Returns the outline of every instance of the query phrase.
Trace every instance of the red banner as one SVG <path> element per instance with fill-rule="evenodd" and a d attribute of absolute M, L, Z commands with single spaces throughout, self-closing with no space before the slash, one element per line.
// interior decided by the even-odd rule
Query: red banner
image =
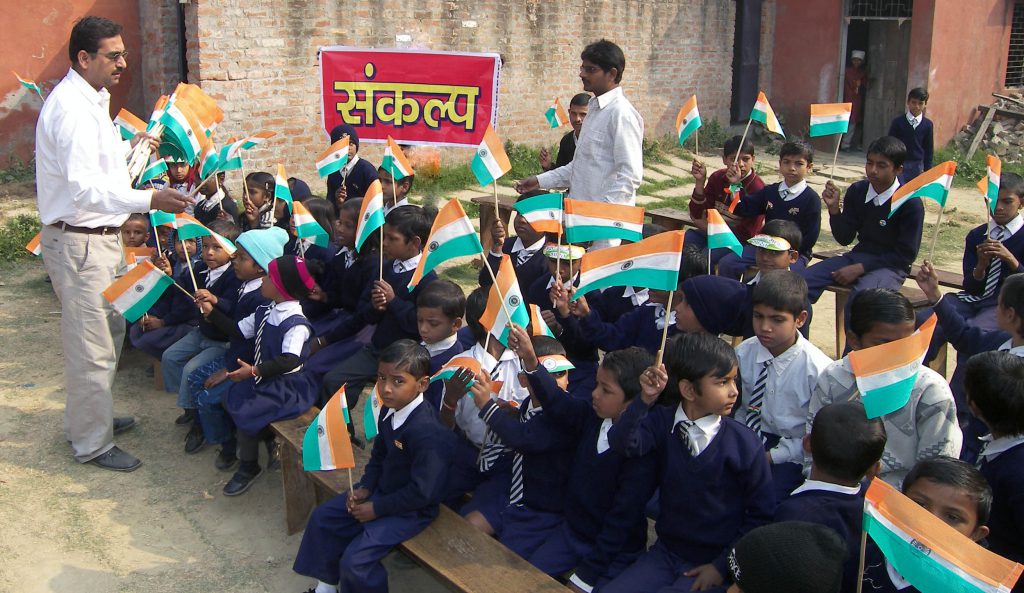
<path fill-rule="evenodd" d="M 481 141 L 488 124 L 495 124 L 501 58 L 495 53 L 473 53 L 386 49 L 366 49 L 335 46 L 320 48 L 320 67 L 323 123 L 326 132 L 343 123 L 354 126 L 361 141 L 384 142 L 389 135 L 401 143 L 477 147 Z"/>

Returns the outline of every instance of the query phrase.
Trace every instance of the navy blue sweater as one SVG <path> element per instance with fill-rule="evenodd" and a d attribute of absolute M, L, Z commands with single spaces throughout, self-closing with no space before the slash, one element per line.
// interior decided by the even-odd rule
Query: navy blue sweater
<path fill-rule="evenodd" d="M 209 272 L 204 265 L 195 270 L 197 282 L 200 288 L 204 288 L 217 297 L 218 301 L 215 307 L 227 316 L 233 318 L 235 305 L 238 298 L 238 291 L 242 282 L 237 278 L 232 265 L 228 266 L 214 283 L 207 285 L 207 280 Z M 228 342 L 228 336 L 207 320 L 200 318 L 198 328 L 204 336 L 212 340 L 224 342 Z"/>
<path fill-rule="evenodd" d="M 255 355 L 254 347 L 255 339 L 246 339 L 233 336 L 229 343 L 229 347 L 224 356 L 225 366 L 231 372 L 238 368 L 237 359 L 252 363 Z M 258 288 L 243 295 L 236 303 L 232 317 L 235 324 L 254 314 L 259 307 L 270 303 Z"/>
<path fill-rule="evenodd" d="M 606 352 L 637 346 L 645 349 L 652 353 L 657 353 L 661 343 L 662 330 L 656 327 L 656 307 L 643 305 L 611 322 L 602 321 L 598 313 L 592 309 L 588 316 L 580 319 L 578 328 L 596 347 Z M 673 324 L 668 331 L 669 337 L 679 332 Z"/>
<path fill-rule="evenodd" d="M 979 469 L 992 488 L 993 498 L 991 513 L 988 523 L 990 530 L 988 538 L 989 548 L 993 552 L 1018 563 L 1024 562 L 1024 445 L 1018 445 L 1001 453 L 993 460 L 983 459 Z M 1024 583 L 1019 582 L 1014 591 L 1024 590 Z"/>
<path fill-rule="evenodd" d="M 549 273 L 548 258 L 542 254 L 543 249 L 538 250 L 525 262 L 521 265 L 516 265 L 516 256 L 511 253 L 516 241 L 516 237 L 507 237 L 503 244 L 501 252 L 510 256 L 521 290 L 525 291 L 539 277 Z M 493 282 L 486 268 L 482 266 L 478 275 L 478 282 L 481 287 L 489 288 Z M 486 264 L 496 275 L 501 259 L 488 252 L 486 258 Z"/>
<path fill-rule="evenodd" d="M 933 167 L 933 125 L 931 120 L 923 116 L 917 128 L 912 127 L 905 113 L 892 120 L 888 134 L 903 141 L 907 149 L 905 163 L 922 163 L 924 172 Z"/>
<path fill-rule="evenodd" d="M 436 410 L 423 403 L 416 407 L 397 430 L 392 429 L 392 419 L 383 413 L 378 424 L 378 434 L 359 485 L 371 491 L 375 513 L 379 516 L 389 516 L 418 511 L 423 516 L 433 517 L 437 515 L 455 443 L 455 434 L 439 422 Z"/>
<path fill-rule="evenodd" d="M 733 213 L 746 219 L 761 215 L 765 215 L 765 222 L 776 219 L 793 221 L 801 229 L 802 239 L 799 249 L 800 254 L 810 259 L 813 248 L 819 238 L 820 230 L 821 207 L 819 195 L 808 185 L 800 195 L 785 202 L 779 194 L 780 182 L 766 186 L 761 190 L 742 198 Z"/>
<path fill-rule="evenodd" d="M 160 318 L 166 326 L 185 324 L 196 326 L 200 317 L 199 310 L 193 299 L 179 290 L 174 289 L 165 291 L 148 313 L 151 316 Z M 174 276 L 174 280 L 182 287 L 189 287 L 191 283 L 189 273 L 186 268 Z"/>
<path fill-rule="evenodd" d="M 376 167 L 364 158 L 360 157 L 345 179 L 345 184 L 347 192 L 347 199 L 363 197 L 370 184 L 379 177 Z M 333 203 L 335 199 L 335 194 L 342 182 L 342 177 L 340 171 L 328 175 L 327 182 L 328 189 L 327 200 Z"/>
<path fill-rule="evenodd" d="M 434 270 L 423 277 L 413 291 L 409 291 L 408 285 L 416 270 L 410 270 L 400 273 L 395 272 L 391 260 L 385 262 L 383 279 L 390 284 L 396 296 L 389 302 L 385 311 L 371 310 L 366 318 L 370 323 L 377 324 L 370 342 L 378 349 L 383 349 L 399 339 L 411 339 L 419 341 L 419 332 L 416 313 L 416 300 L 424 288 L 438 278 Z"/>
<path fill-rule="evenodd" d="M 618 554 L 639 552 L 646 548 L 647 522 L 644 512 L 645 503 L 653 494 L 657 481 L 657 464 L 654 455 L 648 454 L 630 460 L 621 452 L 609 449 L 599 454 L 596 449 L 603 419 L 597 416 L 590 402 L 582 399 L 550 394 L 549 390 L 535 390 L 548 416 L 576 437 L 578 444 L 570 470 L 564 517 L 572 531 L 580 538 L 594 543 L 591 552 L 580 561 L 575 574 L 588 584 L 597 583 Z M 528 376 L 531 386 L 540 381 L 551 381 L 550 375 L 542 367 L 535 373 Z"/>
<path fill-rule="evenodd" d="M 771 473 L 760 438 L 745 426 L 728 417 L 723 417 L 719 432 L 704 451 L 695 458 L 673 432 L 676 406 L 656 406 L 650 409 L 639 397 L 622 414 L 615 429 L 609 432 L 609 441 L 613 449 L 632 457 L 652 453 L 657 457 L 660 473 L 660 510 L 655 527 L 659 538 L 674 555 L 686 562 L 697 564 L 712 563 L 721 575 L 727 575 L 727 555 L 740 538 L 752 529 L 770 522 L 774 513 Z"/>
<path fill-rule="evenodd" d="M 859 261 L 867 272 L 880 268 L 890 268 L 909 273 L 920 247 L 924 215 L 924 208 L 920 198 L 913 198 L 904 203 L 890 219 L 891 199 L 880 206 L 865 201 L 870 183 L 866 180 L 861 180 L 851 185 L 847 190 L 841 212 L 834 216 L 830 216 L 830 224 L 834 238 L 841 245 L 850 245 L 856 238 L 858 242 L 850 252 L 860 254 Z"/>
<path fill-rule="evenodd" d="M 959 361 L 967 361 L 969 357 L 979 353 L 997 350 L 1000 346 L 1012 337 L 1009 333 L 999 330 L 986 330 L 969 325 L 957 310 L 953 301 L 956 297 L 951 294 L 943 296 L 934 308 L 938 323 L 949 344 L 957 351 Z M 966 403 L 964 384 L 965 364 L 957 364 L 950 381 L 950 388 L 959 406 Z"/>
<path fill-rule="evenodd" d="M 919 593 L 919 590 L 912 586 L 897 590 L 889 575 L 886 566 L 885 558 L 875 542 L 869 537 L 867 543 L 865 557 L 865 569 L 863 577 L 863 585 L 862 592 L 867 593 Z M 856 589 L 844 589 L 842 593 L 854 593 Z M 859 541 L 858 543 L 857 553 L 859 553 Z"/>
<path fill-rule="evenodd" d="M 588 303 L 593 311 L 597 312 L 601 320 L 608 322 L 615 322 L 622 316 L 632 311 L 637 308 L 630 297 L 624 296 L 626 287 L 610 287 L 601 292 L 593 292 L 587 295 Z"/>
<path fill-rule="evenodd" d="M 965 246 L 963 258 L 963 286 L 966 293 L 979 296 L 984 293 L 985 283 L 985 274 L 980 281 L 974 278 L 973 271 L 978 262 L 977 247 L 987 239 L 988 225 L 983 224 L 970 231 L 965 238 Z M 1015 269 L 1011 269 L 1005 264 L 1000 267 L 1000 276 L 996 287 L 1001 287 L 1006 278 L 1012 274 L 1024 272 L 1024 228 L 1001 242 L 1016 258 L 1021 265 Z M 996 292 L 987 300 L 995 304 L 999 292 L 997 288 Z"/>
<path fill-rule="evenodd" d="M 566 357 L 575 364 L 583 362 L 596 362 L 598 358 L 597 349 L 592 341 L 581 330 L 578 319 L 573 314 L 563 318 L 553 307 L 549 297 L 550 291 L 547 285 L 553 277 L 549 271 L 537 279 L 524 291 L 524 298 L 528 303 L 537 305 L 543 311 L 553 311 L 559 324 L 563 331 L 557 337 L 566 349 Z"/>
<path fill-rule="evenodd" d="M 844 564 L 843 591 L 851 592 L 855 590 L 858 577 L 859 553 L 863 519 L 864 489 L 860 494 L 855 495 L 819 490 L 807 490 L 791 496 L 781 502 L 775 512 L 774 522 L 793 521 L 802 521 L 820 524 L 832 529 L 846 542 L 848 554 Z"/>
<path fill-rule="evenodd" d="M 479 415 L 493 432 L 499 436 L 504 444 L 523 456 L 523 505 L 535 510 L 560 514 L 564 508 L 569 471 L 576 444 L 575 437 L 547 415 L 546 411 L 539 412 L 526 422 L 521 421 L 527 410 L 527 402 L 523 402 L 517 415 L 506 414 L 492 399 L 480 410 Z M 569 399 L 568 393 L 561 390 L 547 372 L 539 369 L 530 380 L 531 389 L 547 391 L 545 399 L 560 398 Z"/>

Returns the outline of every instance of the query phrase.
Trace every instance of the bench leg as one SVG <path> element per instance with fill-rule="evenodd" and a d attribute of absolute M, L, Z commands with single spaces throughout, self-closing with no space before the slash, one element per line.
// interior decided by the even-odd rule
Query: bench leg
<path fill-rule="evenodd" d="M 948 343 L 944 342 L 940 347 L 935 357 L 928 366 L 945 378 L 947 371 L 947 359 L 948 353 L 947 349 Z"/>
<path fill-rule="evenodd" d="M 292 447 L 285 446 L 280 448 L 280 457 L 285 507 L 287 534 L 292 535 L 304 529 L 309 516 L 317 503 L 317 495 L 315 485 L 306 475 L 303 469 L 301 455 Z"/>
<path fill-rule="evenodd" d="M 835 314 L 836 336 L 836 359 L 842 358 L 846 345 L 845 322 L 845 308 L 847 304 L 849 296 L 848 292 L 842 291 L 835 294 Z"/>
<path fill-rule="evenodd" d="M 161 392 L 165 391 L 165 386 L 163 378 L 161 361 L 158 359 L 153 359 L 154 381 L 154 387 L 156 391 Z"/>

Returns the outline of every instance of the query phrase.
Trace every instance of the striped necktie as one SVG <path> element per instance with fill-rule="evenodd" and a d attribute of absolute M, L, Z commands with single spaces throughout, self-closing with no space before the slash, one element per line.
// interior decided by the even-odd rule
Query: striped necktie
<path fill-rule="evenodd" d="M 514 456 L 513 460 L 509 504 L 512 505 L 520 505 L 523 499 L 524 492 L 523 487 L 523 455 L 517 451 Z M 525 424 L 528 422 L 536 415 L 541 412 L 541 409 L 535 408 L 530 408 L 520 415 L 520 423 Z"/>
<path fill-rule="evenodd" d="M 746 426 L 756 433 L 762 438 L 763 443 L 765 439 L 761 431 L 761 412 L 764 401 L 768 376 L 768 371 L 773 361 L 773 358 L 762 363 L 762 368 L 755 384 L 748 406 L 747 414 L 745 420 Z"/>
<path fill-rule="evenodd" d="M 981 295 L 972 295 L 962 292 L 956 295 L 963 302 L 976 302 L 990 298 L 996 293 L 1002 270 L 1002 260 L 993 256 L 988 266 L 986 273 L 984 288 Z M 990 235 L 991 239 L 998 241 L 1002 241 L 1007 234 L 1003 226 L 997 226 L 991 231 Z"/>
<path fill-rule="evenodd" d="M 682 445 L 684 450 L 688 452 L 691 456 L 695 456 L 695 452 L 693 450 L 692 442 L 688 432 L 688 427 L 692 425 L 692 421 L 684 420 L 680 420 L 674 427 L 673 431 L 679 439 Z"/>
<path fill-rule="evenodd" d="M 478 460 L 478 469 L 481 473 L 489 471 L 496 461 L 504 452 L 507 448 L 497 435 L 488 427 L 485 432 L 484 438 L 484 442 L 481 448 Z M 491 374 L 491 379 L 494 380 L 498 379 L 498 373 L 496 368 Z M 494 413 L 504 413 L 500 410 Z"/>
<path fill-rule="evenodd" d="M 255 350 L 254 361 L 253 366 L 256 367 L 261 363 L 261 345 L 263 332 L 273 308 L 271 305 L 267 310 L 261 321 L 256 333 L 254 346 Z M 254 381 L 258 385 L 263 377 L 259 376 L 255 376 Z"/>

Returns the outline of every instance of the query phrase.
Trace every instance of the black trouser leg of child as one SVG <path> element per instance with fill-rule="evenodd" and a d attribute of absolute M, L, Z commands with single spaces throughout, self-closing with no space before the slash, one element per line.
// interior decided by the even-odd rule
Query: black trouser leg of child
<path fill-rule="evenodd" d="M 264 472 L 259 463 L 259 443 L 272 439 L 273 435 L 267 427 L 256 434 L 251 434 L 238 430 L 236 436 L 238 447 L 238 456 L 240 463 L 238 470 L 225 486 L 224 491 L 225 496 L 235 496 L 243 493 L 248 490 L 251 484 Z"/>

